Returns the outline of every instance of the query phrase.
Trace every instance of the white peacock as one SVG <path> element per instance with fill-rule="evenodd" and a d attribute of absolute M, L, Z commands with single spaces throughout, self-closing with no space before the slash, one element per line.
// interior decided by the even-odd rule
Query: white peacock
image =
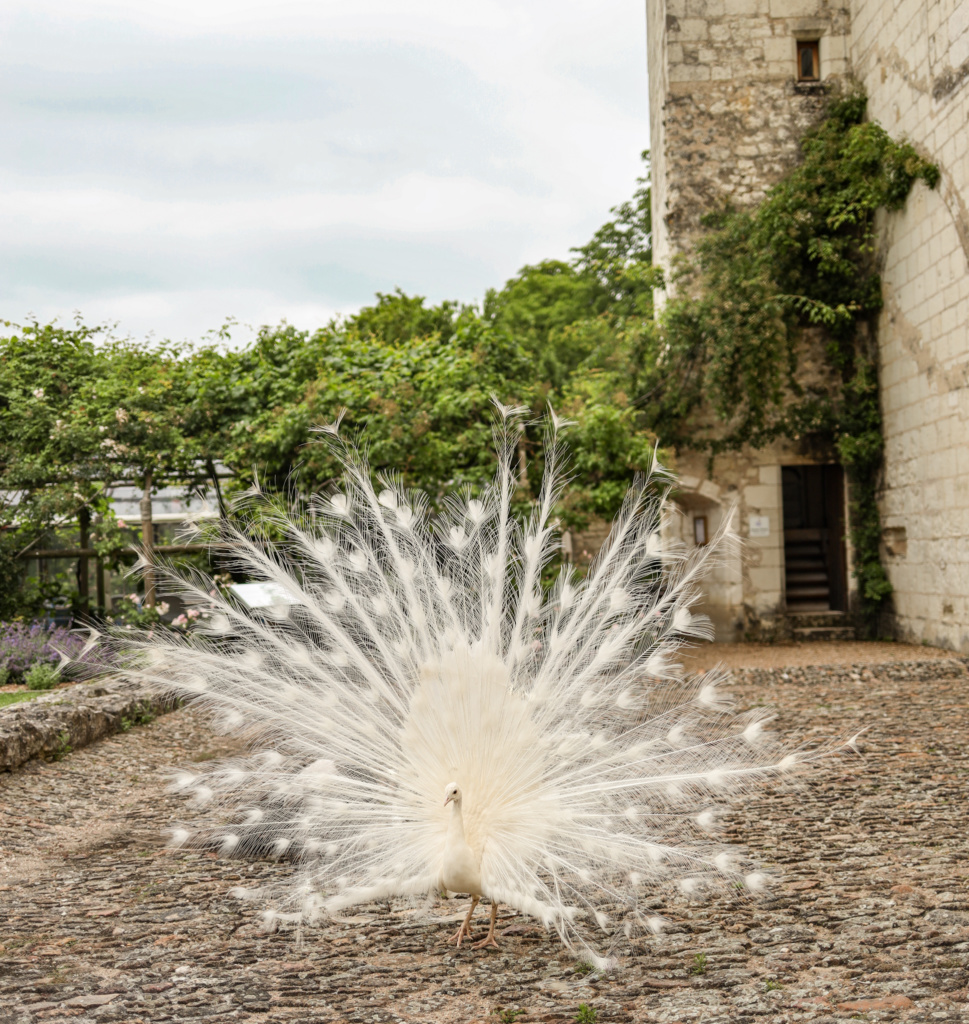
<path fill-rule="evenodd" d="M 716 690 L 716 674 L 684 681 L 672 656 L 685 641 L 707 635 L 708 623 L 690 612 L 712 545 L 685 553 L 662 541 L 672 478 L 657 464 L 631 488 L 604 548 L 584 580 L 566 563 L 546 593 L 541 574 L 558 547 L 553 517 L 564 486 L 557 420 L 551 416 L 543 489 L 524 522 L 513 515 L 521 410 L 498 408 L 496 478 L 483 493 L 448 498 L 436 518 L 428 513 L 428 499 L 387 478 L 375 487 L 366 459 L 332 427 L 323 435 L 345 468 L 341 488 L 316 500 L 310 516 L 278 515 L 275 525 L 287 542 L 271 548 L 240 528 L 231 537 L 240 571 L 272 585 L 290 611 L 285 621 L 255 615 L 230 595 L 210 597 L 206 588 L 183 580 L 187 600 L 213 606 L 205 635 L 156 634 L 138 642 L 147 653 L 130 672 L 159 686 L 177 688 L 258 742 L 249 757 L 180 776 L 175 783 L 201 802 L 219 798 L 237 817 L 233 827 L 176 833 L 176 842 L 216 842 L 225 853 L 256 848 L 294 857 L 302 869 L 285 884 L 297 907 L 290 918 L 311 922 L 354 905 L 448 890 L 471 895 L 472 905 L 453 939 L 459 946 L 471 933 L 471 914 L 482 897 L 491 901 L 490 930 L 481 945 L 496 945 L 496 908 L 503 903 L 555 930 L 565 944 L 600 964 L 602 943 L 662 927 L 643 900 L 672 879 L 689 892 L 716 881 L 757 888 L 763 878 L 710 833 L 718 804 L 813 756 L 780 750 L 762 734 L 770 713 L 762 707 L 736 719 Z"/>

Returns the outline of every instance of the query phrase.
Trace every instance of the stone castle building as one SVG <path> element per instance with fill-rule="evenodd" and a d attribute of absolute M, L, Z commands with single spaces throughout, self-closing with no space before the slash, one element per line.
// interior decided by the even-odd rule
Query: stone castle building
<path fill-rule="evenodd" d="M 881 391 L 886 448 L 881 505 L 884 562 L 894 589 L 891 626 L 898 638 L 969 651 L 969 2 L 965 0 L 646 0 L 653 180 L 654 260 L 663 266 L 688 248 L 704 212 L 728 199 L 735 204 L 755 203 L 798 158 L 798 140 L 823 110 L 824 83 L 847 76 L 862 84 L 868 96 L 868 116 L 938 165 L 942 180 L 934 191 L 917 182 L 902 211 L 881 216 L 878 227 L 884 306 L 878 325 Z M 854 585 L 845 535 L 847 488 L 836 460 L 784 443 L 714 459 L 685 452 L 679 460 L 686 541 L 710 533 L 732 508 L 745 548 L 727 556 L 707 592 L 707 607 L 722 640 L 791 626 L 839 629 L 850 610 Z"/>

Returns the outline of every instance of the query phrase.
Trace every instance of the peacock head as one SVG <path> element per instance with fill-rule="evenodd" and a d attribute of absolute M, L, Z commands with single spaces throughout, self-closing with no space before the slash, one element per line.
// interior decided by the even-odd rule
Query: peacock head
<path fill-rule="evenodd" d="M 445 791 L 445 799 L 444 806 L 446 806 L 452 802 L 460 803 L 461 799 L 461 792 L 456 782 L 452 782 L 447 784 Z"/>

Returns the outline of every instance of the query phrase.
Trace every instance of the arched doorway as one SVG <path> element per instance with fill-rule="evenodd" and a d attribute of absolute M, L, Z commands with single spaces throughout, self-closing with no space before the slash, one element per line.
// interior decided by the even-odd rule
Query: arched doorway
<path fill-rule="evenodd" d="M 841 465 L 782 466 L 786 606 L 792 612 L 846 611 L 847 605 L 844 505 L 844 475 Z"/>

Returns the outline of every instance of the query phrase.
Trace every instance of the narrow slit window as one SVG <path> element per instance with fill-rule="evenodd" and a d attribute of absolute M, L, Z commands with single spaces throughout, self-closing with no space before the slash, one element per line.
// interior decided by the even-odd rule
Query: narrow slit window
<path fill-rule="evenodd" d="M 820 80 L 819 52 L 819 41 L 797 41 L 797 80 L 803 82 L 816 82 Z"/>
<path fill-rule="evenodd" d="M 707 516 L 697 516 L 693 518 L 694 535 L 694 539 L 696 546 L 704 546 L 708 543 L 707 522 Z"/>

